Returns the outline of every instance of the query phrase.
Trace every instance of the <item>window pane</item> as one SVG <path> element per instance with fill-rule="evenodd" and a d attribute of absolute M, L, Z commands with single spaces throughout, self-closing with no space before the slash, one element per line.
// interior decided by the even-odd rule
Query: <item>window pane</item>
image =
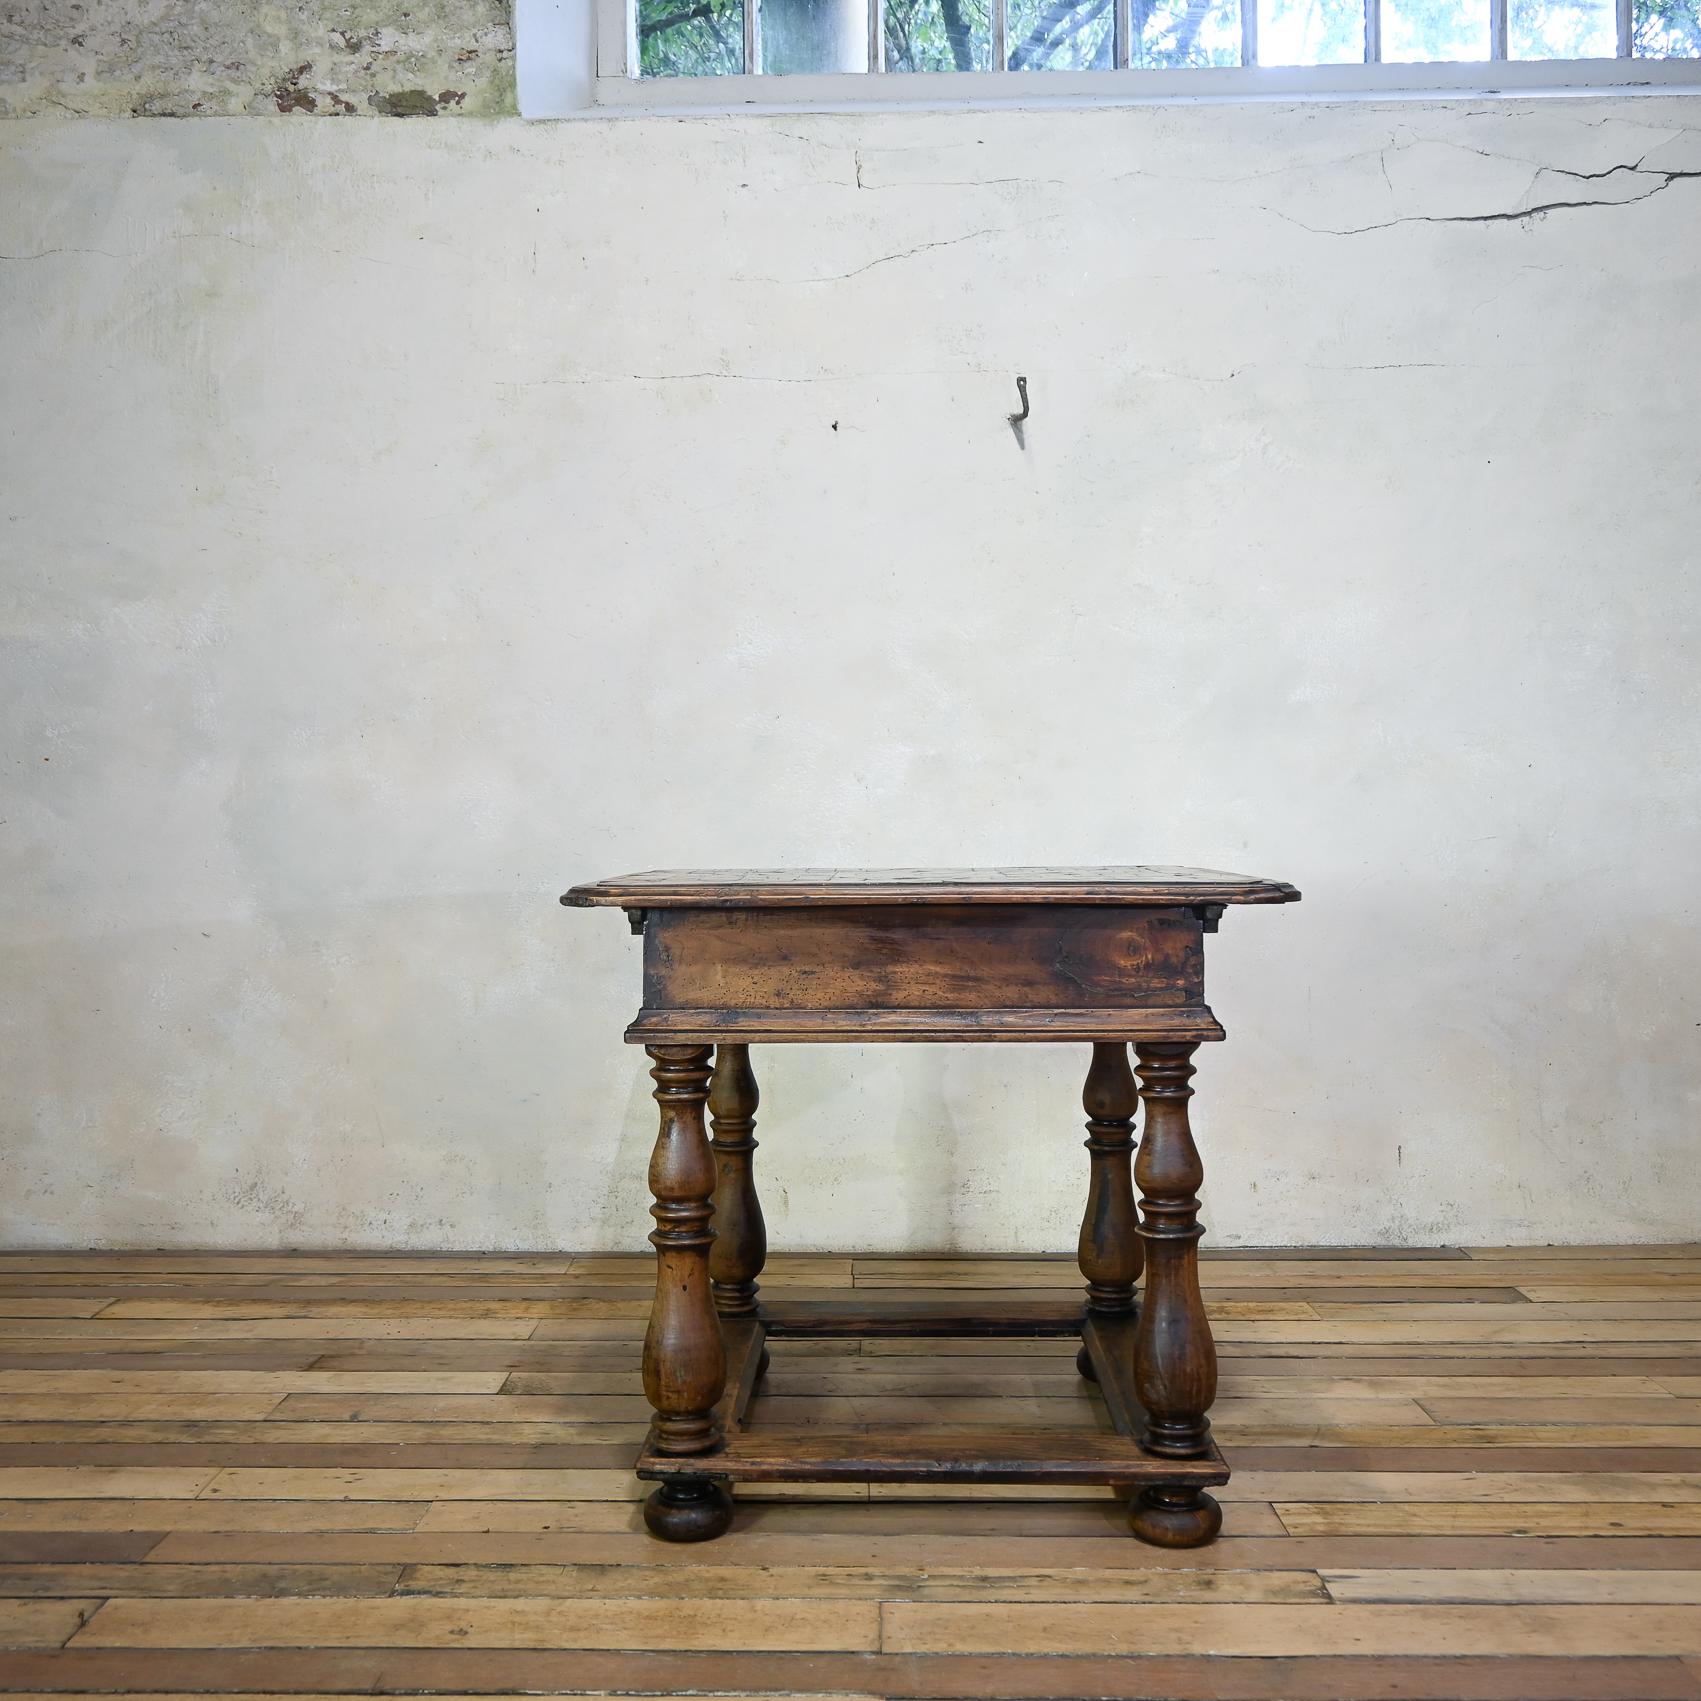
<path fill-rule="evenodd" d="M 638 0 L 638 26 L 641 75 L 648 76 L 688 76 L 738 73 L 742 67 L 742 0 Z"/>
<path fill-rule="evenodd" d="M 899 72 L 991 69 L 991 32 L 989 0 L 886 0 L 886 63 L 888 71 Z"/>
<path fill-rule="evenodd" d="M 762 70 L 774 74 L 866 71 L 868 53 L 867 14 L 864 0 L 761 0 Z"/>
<path fill-rule="evenodd" d="M 1007 27 L 1007 61 L 1010 70 L 1112 68 L 1114 20 L 1111 0 L 1008 0 Z"/>
<path fill-rule="evenodd" d="M 1637 0 L 1633 25 L 1633 52 L 1636 57 L 1657 58 L 1678 58 L 1701 57 L 1701 4 L 1696 0 Z"/>
<path fill-rule="evenodd" d="M 1492 54 L 1487 0 L 1381 0 L 1382 58 L 1384 62 L 1487 61 Z"/>
<path fill-rule="evenodd" d="M 1364 21 L 1362 0 L 1258 0 L 1258 62 L 1263 65 L 1308 65 L 1362 62 L 1364 55 Z"/>
<path fill-rule="evenodd" d="M 1509 0 L 1508 35 L 1509 57 L 1516 60 L 1614 57 L 1616 53 L 1616 10 L 1613 0 Z"/>
<path fill-rule="evenodd" d="M 1132 0 L 1131 64 L 1136 67 L 1231 66 L 1240 64 L 1241 28 L 1238 0 L 1150 0 L 1143 8 L 1140 0 Z"/>

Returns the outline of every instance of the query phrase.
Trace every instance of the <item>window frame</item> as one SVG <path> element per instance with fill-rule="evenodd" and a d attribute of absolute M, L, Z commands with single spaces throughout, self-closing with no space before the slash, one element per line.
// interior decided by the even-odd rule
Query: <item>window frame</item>
<path fill-rule="evenodd" d="M 594 97 L 598 107 L 678 110 L 767 108 L 824 110 L 957 105 L 1120 104 L 1156 100 L 1586 93 L 1665 93 L 1701 88 L 1701 59 L 1632 58 L 1633 0 L 1615 0 L 1617 57 L 1592 59 L 1514 60 L 1507 58 L 1508 0 L 1489 0 L 1492 59 L 1467 62 L 1385 62 L 1379 59 L 1381 0 L 1365 0 L 1367 61 L 1319 66 L 1264 66 L 1257 63 L 1257 0 L 1240 0 L 1243 64 L 1233 67 L 1131 68 L 1129 0 L 1114 0 L 1114 68 L 1088 71 L 1006 70 L 887 73 L 883 66 L 883 0 L 867 0 L 870 67 L 854 72 L 782 75 L 757 72 L 667 77 L 640 76 L 636 0 L 595 0 L 596 23 Z M 760 57 L 760 0 L 744 0 L 745 63 Z M 1008 0 L 992 0 L 992 49 L 995 68 L 1003 63 Z"/>

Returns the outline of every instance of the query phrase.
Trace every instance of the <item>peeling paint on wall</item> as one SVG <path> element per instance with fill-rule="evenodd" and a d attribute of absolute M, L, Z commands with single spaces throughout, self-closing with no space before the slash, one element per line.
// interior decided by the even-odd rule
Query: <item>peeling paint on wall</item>
<path fill-rule="evenodd" d="M 0 117 L 47 115 L 186 117 L 204 115 L 384 116 L 501 115 L 516 111 L 512 27 L 507 0 L 409 0 L 409 9 L 333 0 L 271 0 L 249 5 L 212 0 L 0 0 Z"/>

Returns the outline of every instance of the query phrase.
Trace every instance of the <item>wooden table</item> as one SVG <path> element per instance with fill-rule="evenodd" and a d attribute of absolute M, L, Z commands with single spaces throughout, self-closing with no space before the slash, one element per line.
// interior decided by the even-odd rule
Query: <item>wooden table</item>
<path fill-rule="evenodd" d="M 1118 867 L 961 870 L 651 871 L 572 888 L 563 904 L 621 907 L 643 940 L 643 1006 L 624 1037 L 647 1048 L 661 1123 L 649 1170 L 658 1278 L 642 1366 L 655 1423 L 636 1464 L 639 1477 L 660 1483 L 644 1510 L 649 1530 L 668 1541 L 707 1540 L 729 1527 L 731 1481 L 958 1481 L 1112 1485 L 1128 1496 L 1133 1534 L 1156 1545 L 1186 1547 L 1211 1541 L 1222 1519 L 1208 1488 L 1229 1480 L 1206 1417 L 1216 1391 L 1215 1351 L 1197 1277 L 1199 1159 L 1188 1122 L 1193 1051 L 1224 1033 L 1203 998 L 1203 942 L 1229 904 L 1282 904 L 1301 896 L 1287 884 L 1191 868 Z M 1089 1041 L 1093 1048 L 1084 1091 L 1091 1173 L 1078 1248 L 1085 1298 L 1008 1304 L 769 1300 L 758 1295 L 767 1242 L 752 1166 L 757 1088 L 748 1050 L 753 1043 Z M 1080 1336 L 1079 1371 L 1098 1384 L 1115 1432 L 953 1431 L 746 1425 L 747 1412 L 774 1338 L 873 1335 Z M 1134 1116 L 1143 1099 L 1146 1120 L 1135 1158 Z"/>

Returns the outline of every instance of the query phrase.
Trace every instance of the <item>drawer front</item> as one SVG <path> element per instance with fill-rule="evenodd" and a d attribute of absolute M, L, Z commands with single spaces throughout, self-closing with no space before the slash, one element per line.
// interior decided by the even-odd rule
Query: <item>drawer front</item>
<path fill-rule="evenodd" d="M 644 933 L 644 1010 L 803 1011 L 1180 1010 L 1203 1003 L 1202 923 L 1193 909 L 1098 906 L 977 906 L 789 909 L 680 909 L 650 911 Z"/>

